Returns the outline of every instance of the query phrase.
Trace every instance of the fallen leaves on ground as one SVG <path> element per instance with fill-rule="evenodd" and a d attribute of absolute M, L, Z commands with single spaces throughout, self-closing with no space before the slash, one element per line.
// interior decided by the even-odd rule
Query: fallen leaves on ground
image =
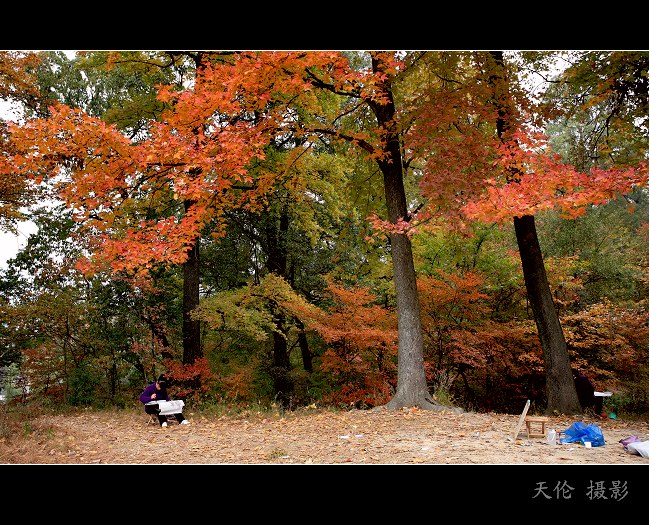
<path fill-rule="evenodd" d="M 254 414 L 247 416 L 219 416 L 185 412 L 191 423 L 183 426 L 172 423 L 166 428 L 146 424 L 147 418 L 143 411 L 133 409 L 117 411 L 83 411 L 69 415 L 43 415 L 30 422 L 31 432 L 3 438 L 0 442 L 0 463 L 11 464 L 379 464 L 647 464 L 649 459 L 625 452 L 619 440 L 632 435 L 649 440 L 649 423 L 643 421 L 595 420 L 565 416 L 551 417 L 547 427 L 565 431 L 575 420 L 598 425 L 603 430 L 605 446 L 588 449 L 577 443 L 550 446 L 544 438 L 527 438 L 524 428 L 513 438 L 520 415 L 488 413 L 456 413 L 408 409 L 389 411 L 384 409 L 336 411 L 315 408 L 282 414 Z"/>

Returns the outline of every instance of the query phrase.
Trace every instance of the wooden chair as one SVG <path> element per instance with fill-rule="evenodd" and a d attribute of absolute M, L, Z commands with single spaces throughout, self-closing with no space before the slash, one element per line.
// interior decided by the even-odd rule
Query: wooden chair
<path fill-rule="evenodd" d="M 546 430 L 545 426 L 549 419 L 548 417 L 542 416 L 526 416 L 525 419 L 527 434 L 527 438 L 534 437 L 546 437 Z M 540 429 L 537 428 L 536 430 L 532 429 L 532 424 L 540 424 Z"/>
<path fill-rule="evenodd" d="M 523 423 L 525 422 L 528 440 L 531 437 L 545 437 L 546 433 L 545 425 L 549 420 L 549 418 L 544 416 L 528 416 L 527 413 L 531 403 L 529 399 L 528 399 L 523 411 L 520 416 L 514 434 L 513 439 L 516 440 L 518 436 Z M 532 424 L 540 424 L 540 431 L 532 428 Z"/>
<path fill-rule="evenodd" d="M 147 426 L 151 424 L 158 425 L 159 425 L 158 419 L 156 414 L 145 414 L 149 417 L 146 423 Z M 169 424 L 174 423 L 178 423 L 177 419 L 176 419 L 175 415 L 169 413 L 166 417 L 168 425 Z"/>

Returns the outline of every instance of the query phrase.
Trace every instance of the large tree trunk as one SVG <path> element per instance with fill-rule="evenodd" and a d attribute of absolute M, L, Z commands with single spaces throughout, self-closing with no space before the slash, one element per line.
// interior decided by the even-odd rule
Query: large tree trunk
<path fill-rule="evenodd" d="M 577 414 L 583 412 L 578 400 L 571 370 L 567 346 L 548 282 L 533 215 L 514 218 L 514 225 L 528 298 L 531 305 L 543 352 L 546 378 L 547 413 Z M 496 63 L 490 79 L 494 88 L 494 98 L 499 113 L 496 124 L 498 136 L 501 140 L 505 140 L 505 135 L 511 126 L 510 121 L 508 86 L 502 50 L 489 52 Z M 511 177 L 514 181 L 519 174 L 513 172 Z"/>
<path fill-rule="evenodd" d="M 191 319 L 191 312 L 199 305 L 200 281 L 199 238 L 197 238 L 188 253 L 188 258 L 183 267 L 183 327 L 182 331 L 183 343 L 183 364 L 193 364 L 196 359 L 203 357 L 203 353 L 201 344 L 200 321 Z M 186 203 L 186 207 L 190 206 L 190 203 Z"/>
<path fill-rule="evenodd" d="M 405 407 L 416 407 L 435 410 L 446 408 L 436 403 L 429 393 L 425 375 L 422 331 L 419 300 L 411 243 L 409 237 L 404 234 L 394 233 L 390 235 L 398 320 L 398 365 L 397 388 L 395 394 L 385 407 L 390 410 L 395 410 Z M 399 139 L 395 116 L 395 107 L 390 82 L 390 76 L 386 74 L 386 80 L 377 86 L 380 102 L 370 103 L 384 138 L 384 156 L 379 157 L 378 164 L 383 175 L 386 203 L 389 221 L 394 224 L 400 219 L 407 220 L 409 216 L 403 179 L 403 170 Z M 372 53 L 372 65 L 374 73 L 382 73 L 383 65 L 380 54 Z"/>
<path fill-rule="evenodd" d="M 574 384 L 566 342 L 548 282 L 533 215 L 514 218 L 514 224 L 528 298 L 532 309 L 543 351 L 546 377 L 547 412 L 551 413 L 555 411 L 564 414 L 577 414 L 582 412 Z"/>
<path fill-rule="evenodd" d="M 199 306 L 200 296 L 200 237 L 198 235 L 188 253 L 188 258 L 183 267 L 183 324 L 182 328 L 183 348 L 183 355 L 182 360 L 183 364 L 192 364 L 204 355 L 201 343 L 201 336 L 200 321 L 193 320 L 191 316 L 192 311 Z M 197 75 L 206 66 L 207 54 L 202 52 L 186 55 L 194 61 Z M 195 203 L 191 200 L 185 200 L 184 205 L 185 213 Z M 193 176 L 200 177 L 201 169 L 193 169 L 191 172 Z M 198 136 L 199 128 L 194 128 L 193 132 Z"/>

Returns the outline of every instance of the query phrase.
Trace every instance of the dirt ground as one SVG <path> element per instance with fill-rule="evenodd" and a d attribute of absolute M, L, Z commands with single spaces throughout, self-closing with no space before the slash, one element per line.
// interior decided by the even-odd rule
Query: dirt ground
<path fill-rule="evenodd" d="M 606 445 L 588 449 L 577 443 L 550 446 L 543 437 L 527 437 L 524 426 L 515 439 L 514 434 L 521 415 L 438 412 L 409 409 L 393 412 L 384 409 L 333 411 L 311 408 L 281 415 L 261 413 L 233 416 L 212 416 L 186 410 L 190 425 L 171 424 L 166 428 L 147 423 L 147 417 L 142 410 L 102 411 L 84 411 L 71 415 L 45 415 L 29 422 L 29 428 L 0 439 L 0 463 L 7 464 L 386 464 L 478 464 L 501 465 L 524 464 L 627 464 L 648 465 L 649 459 L 626 452 L 618 440 L 634 435 L 649 441 L 649 423 L 645 421 L 559 417 L 551 417 L 547 428 L 565 430 L 575 421 L 598 424 L 604 435 Z"/>

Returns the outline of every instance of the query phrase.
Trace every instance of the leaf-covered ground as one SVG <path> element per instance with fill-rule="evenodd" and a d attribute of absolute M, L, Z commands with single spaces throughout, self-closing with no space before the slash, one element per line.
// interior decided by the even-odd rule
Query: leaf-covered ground
<path fill-rule="evenodd" d="M 524 427 L 514 440 L 519 414 L 433 412 L 413 409 L 390 412 L 384 409 L 340 411 L 308 409 L 282 415 L 258 413 L 247 416 L 212 416 L 185 411 L 190 424 L 182 426 L 173 423 L 167 428 L 147 424 L 147 416 L 139 409 L 116 411 L 84 411 L 69 415 L 44 415 L 29 422 L 29 431 L 15 432 L 0 440 L 0 463 L 9 464 L 493 464 L 649 464 L 649 459 L 626 452 L 618 441 L 633 434 L 644 440 L 649 439 L 649 422 L 619 419 L 593 420 L 588 418 L 552 417 L 548 427 L 564 431 L 574 422 L 594 423 L 602 429 L 606 445 L 589 449 L 577 443 L 551 446 L 542 438 L 527 438 Z"/>

